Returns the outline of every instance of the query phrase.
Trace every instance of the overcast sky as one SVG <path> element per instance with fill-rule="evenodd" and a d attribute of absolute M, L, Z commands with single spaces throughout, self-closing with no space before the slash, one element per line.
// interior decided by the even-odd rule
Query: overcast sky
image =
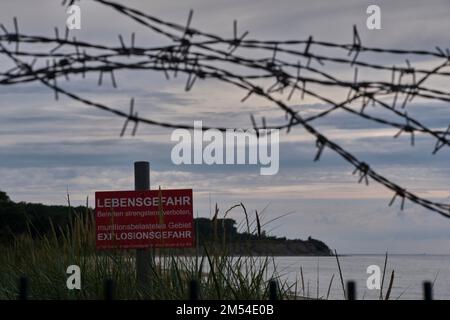
<path fill-rule="evenodd" d="M 210 216 L 210 203 L 217 203 L 222 213 L 231 206 L 242 201 L 251 212 L 264 210 L 264 221 L 287 213 L 291 214 L 266 226 L 271 233 L 292 238 L 316 237 L 342 253 L 435 253 L 450 254 L 450 220 L 410 203 L 400 212 L 398 204 L 388 207 L 392 194 L 374 183 L 367 187 L 358 184 L 350 166 L 330 151 L 326 151 L 320 162 L 313 162 L 315 151 L 314 141 L 305 131 L 298 128 L 288 135 L 283 132 L 280 137 L 280 172 L 274 176 L 260 176 L 258 166 L 175 166 L 169 157 L 174 143 L 170 141 L 171 130 L 140 126 L 136 137 L 118 137 L 124 121 L 111 115 L 63 97 L 55 103 L 52 92 L 37 84 L 0 87 L 0 190 L 6 191 L 14 201 L 41 202 L 51 204 L 66 204 L 65 194 L 68 187 L 73 203 L 84 204 L 88 195 L 92 202 L 95 190 L 128 190 L 133 188 L 133 162 L 137 160 L 151 161 L 151 188 L 194 188 L 194 212 L 200 216 Z M 220 1 L 192 0 L 180 2 L 158 1 L 126 1 L 127 6 L 139 8 L 163 19 L 184 24 L 190 9 L 194 9 L 193 27 L 231 37 L 233 20 L 237 18 L 241 32 L 248 30 L 250 39 L 306 39 L 311 34 L 318 40 L 350 43 L 353 24 L 357 25 L 364 45 L 376 47 L 425 49 L 432 50 L 437 46 L 445 48 L 450 45 L 450 6 L 447 1 L 343 1 Z M 184 91 L 185 78 L 167 81 L 162 73 L 116 73 L 119 89 L 107 85 L 97 88 L 97 76 L 92 76 L 85 81 L 74 80 L 62 86 L 86 97 L 127 111 L 130 98 L 134 96 L 140 115 L 186 123 L 201 119 L 205 125 L 249 126 L 249 114 L 266 115 L 272 121 L 282 120 L 284 115 L 266 101 L 255 99 L 239 102 L 246 93 L 215 81 L 200 82 L 189 92 Z M 435 141 L 419 136 L 414 147 L 410 147 L 408 135 L 393 140 L 393 130 L 339 112 L 314 124 L 324 133 L 392 180 L 423 196 L 442 201 L 450 201 L 450 150 L 446 148 L 436 155 L 431 155 Z M 118 45 L 118 33 L 127 38 L 135 30 L 137 44 L 157 45 L 161 39 L 107 8 L 81 0 L 82 29 L 73 33 L 78 39 Z M 62 30 L 66 17 L 61 1 L 6 1 L 0 3 L 0 21 L 8 27 L 12 27 L 12 16 L 18 16 L 21 32 L 37 35 L 51 35 L 56 25 Z M 407 111 L 433 128 L 446 128 L 450 119 L 450 107 L 446 104 L 415 100 Z M 382 30 L 368 30 L 365 26 L 367 5 L 375 3 L 381 7 Z M 304 112 L 322 110 L 325 105 L 308 98 L 297 102 Z M 395 57 L 383 56 L 376 62 L 390 65 L 397 63 Z M 437 61 L 423 59 L 411 62 L 416 66 L 430 66 Z M 230 215 L 240 221 L 243 217 L 242 212 L 236 211 Z M 0 66 L 3 71 L 7 61 L 0 57 Z M 342 69 L 342 76 L 351 76 L 352 72 Z M 323 93 L 333 96 L 341 93 L 330 91 Z M 375 74 L 361 74 L 367 78 Z"/>

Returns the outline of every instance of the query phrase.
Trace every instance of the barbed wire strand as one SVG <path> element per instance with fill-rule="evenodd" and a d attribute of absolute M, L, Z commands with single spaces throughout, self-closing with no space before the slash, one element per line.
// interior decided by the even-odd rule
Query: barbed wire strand
<path fill-rule="evenodd" d="M 107 75 L 113 88 L 119 87 L 115 73 L 125 70 L 145 70 L 163 72 L 167 79 L 183 74 L 187 76 L 185 90 L 190 91 L 199 80 L 214 79 L 236 87 L 244 92 L 242 103 L 254 95 L 261 97 L 280 109 L 285 115 L 286 123 L 270 126 L 265 116 L 261 118 L 261 126 L 251 114 L 252 129 L 258 136 L 269 129 L 285 129 L 288 134 L 296 126 L 301 126 L 315 138 L 317 151 L 314 160 L 319 161 L 325 149 L 331 150 L 353 166 L 359 183 L 374 181 L 391 190 L 394 195 L 389 205 L 393 204 L 398 197 L 401 201 L 400 207 L 403 211 L 406 200 L 450 218 L 450 205 L 423 198 L 378 173 L 368 164 L 361 160 L 319 131 L 312 122 L 325 118 L 338 111 L 344 112 L 371 122 L 396 129 L 395 138 L 404 133 L 410 134 L 411 145 L 415 144 L 415 134 L 425 134 L 436 140 L 432 154 L 436 154 L 445 146 L 450 146 L 450 118 L 448 128 L 429 128 L 419 119 L 408 113 L 408 106 L 416 97 L 433 102 L 450 102 L 450 93 L 426 84 L 431 77 L 449 78 L 450 50 L 437 47 L 436 51 L 416 50 L 386 49 L 363 46 L 357 28 L 353 28 L 353 43 L 345 44 L 317 41 L 311 36 L 305 40 L 261 41 L 250 39 L 248 30 L 239 35 L 237 20 L 233 21 L 233 38 L 225 38 L 193 28 L 193 11 L 189 12 L 186 24 L 175 24 L 114 2 L 103 0 L 91 0 L 97 3 L 111 8 L 153 32 L 168 39 L 170 44 L 147 47 L 137 46 L 135 33 L 131 34 L 129 46 L 122 35 L 118 35 L 119 45 L 115 46 L 86 42 L 70 36 L 67 28 L 62 38 L 56 27 L 53 37 L 27 35 L 19 31 L 18 18 L 13 18 L 13 31 L 9 31 L 4 24 L 0 24 L 0 53 L 13 62 L 11 68 L 0 72 L 0 84 L 5 86 L 39 82 L 54 92 L 55 100 L 63 95 L 79 102 L 111 113 L 125 119 L 120 136 L 124 136 L 129 125 L 133 123 L 131 134 L 135 136 L 139 123 L 169 128 L 197 129 L 192 125 L 163 121 L 141 116 L 137 112 L 135 97 L 131 98 L 128 112 L 83 97 L 64 88 L 57 79 L 62 78 L 69 82 L 72 76 L 80 75 L 84 78 L 89 74 L 98 74 L 98 85 L 103 86 Z M 298 93 L 303 101 L 306 96 L 321 102 L 325 107 L 313 115 L 303 116 L 297 106 L 289 101 Z M 390 66 L 362 61 L 361 56 L 365 53 L 404 56 L 405 66 Z M 335 64 L 352 68 L 354 76 L 351 82 L 325 70 L 328 64 Z M 412 67 L 410 58 L 416 56 L 425 57 L 439 61 L 430 69 Z M 340 88 L 347 91 L 347 97 L 341 101 L 323 95 L 324 87 Z M 390 81 L 380 80 L 359 80 L 361 71 L 383 72 Z M 375 110 L 383 110 L 389 114 L 387 118 L 367 112 L 369 104 Z M 227 127 L 203 126 L 202 130 L 216 129 L 225 132 Z M 315 53 L 320 46 L 321 51 L 330 49 L 335 50 L 329 55 Z M 48 45 L 49 49 L 41 49 L 42 45 Z M 75 2 L 64 1 L 64 6 Z M 343 56 L 339 58 L 337 50 L 341 51 Z M 386 102 L 387 98 L 392 98 L 392 103 Z M 14 49 L 7 48 L 12 44 Z"/>

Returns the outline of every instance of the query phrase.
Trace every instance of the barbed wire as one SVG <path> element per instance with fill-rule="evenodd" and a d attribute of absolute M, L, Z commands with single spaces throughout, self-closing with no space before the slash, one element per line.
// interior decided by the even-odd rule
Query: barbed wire
<path fill-rule="evenodd" d="M 356 26 L 353 30 L 353 42 L 346 44 L 318 41 L 311 36 L 305 40 L 265 41 L 250 39 L 248 30 L 239 34 L 237 21 L 233 22 L 232 38 L 226 38 L 191 27 L 194 11 L 190 11 L 185 25 L 173 23 L 111 1 L 101 0 L 90 0 L 114 10 L 154 33 L 168 39 L 170 44 L 154 46 L 137 46 L 135 33 L 131 34 L 129 45 L 120 34 L 117 46 L 106 45 L 78 40 L 66 29 L 63 37 L 56 27 L 52 37 L 30 35 L 20 32 L 17 18 L 13 17 L 13 31 L 8 30 L 5 24 L 0 24 L 0 53 L 12 63 L 9 69 L 0 70 L 0 85 L 6 86 L 37 82 L 52 90 L 56 99 L 63 95 L 89 106 L 109 112 L 125 119 L 120 136 L 125 134 L 129 125 L 133 124 L 131 134 L 135 136 L 139 123 L 169 128 L 195 129 L 193 125 L 171 122 L 140 116 L 135 107 L 135 97 L 130 98 L 129 112 L 108 105 L 90 100 L 61 86 L 60 79 L 68 81 L 74 76 L 86 77 L 92 74 L 98 75 L 98 85 L 102 85 L 108 75 L 113 88 L 117 87 L 116 73 L 125 70 L 162 71 L 167 79 L 176 78 L 180 74 L 186 74 L 185 90 L 190 91 L 197 81 L 214 79 L 243 90 L 242 103 L 254 95 L 264 99 L 280 109 L 285 114 L 285 123 L 270 126 L 267 119 L 263 116 L 259 125 L 252 114 L 250 121 L 257 135 L 268 129 L 282 129 L 289 133 L 295 126 L 301 126 L 316 139 L 317 152 L 313 160 L 318 162 L 325 149 L 332 150 L 353 166 L 359 183 L 374 181 L 394 192 L 390 205 L 399 197 L 402 211 L 407 200 L 450 218 L 450 205 L 421 197 L 378 173 L 366 162 L 362 161 L 318 130 L 313 122 L 339 111 L 391 128 L 398 130 L 394 137 L 409 133 L 412 146 L 418 133 L 435 139 L 433 154 L 450 145 L 450 118 L 448 128 L 429 128 L 419 119 L 408 114 L 408 105 L 417 98 L 432 102 L 450 102 L 450 93 L 428 84 L 431 77 L 438 77 L 444 81 L 450 78 L 450 50 L 436 47 L 435 51 L 388 49 L 363 46 Z M 304 115 L 291 100 L 297 93 L 302 101 L 306 97 L 317 100 L 328 108 L 308 116 Z M 389 54 L 403 58 L 406 64 L 389 66 L 360 60 L 363 53 L 374 55 Z M 341 71 L 326 70 L 328 63 L 352 69 L 354 78 L 350 80 L 338 76 Z M 430 58 L 435 66 L 428 68 L 413 68 L 410 57 Z M 361 70 L 372 72 L 382 72 L 385 80 L 360 80 Z M 325 96 L 328 87 L 346 90 L 346 99 Z M 387 116 L 374 115 L 366 111 L 370 104 L 372 110 L 379 109 L 387 112 Z M 214 129 L 225 131 L 230 127 L 202 126 L 203 130 Z M 330 54 L 317 52 L 333 50 Z M 74 1 L 63 1 L 64 6 Z"/>

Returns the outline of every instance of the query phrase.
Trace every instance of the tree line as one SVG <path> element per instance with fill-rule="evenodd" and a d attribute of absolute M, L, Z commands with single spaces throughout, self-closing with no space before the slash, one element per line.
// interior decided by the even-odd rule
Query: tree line
<path fill-rule="evenodd" d="M 11 200 L 7 193 L 0 191 L 0 243 L 11 243 L 15 237 L 25 233 L 31 234 L 35 238 L 44 236 L 52 232 L 70 232 L 70 228 L 75 217 L 82 215 L 93 218 L 94 210 L 85 206 L 79 206 L 75 207 L 58 205 L 46 205 L 39 203 L 15 202 Z M 228 218 L 222 219 L 194 218 L 194 228 L 197 240 L 201 243 L 218 241 L 222 242 L 233 243 L 245 241 L 264 240 L 270 240 L 277 242 L 294 241 L 281 237 L 269 236 L 263 231 L 258 234 L 250 231 L 242 232 L 238 230 L 237 223 L 234 219 Z M 308 237 L 307 242 L 319 250 L 325 252 L 329 250 L 324 242 Z"/>

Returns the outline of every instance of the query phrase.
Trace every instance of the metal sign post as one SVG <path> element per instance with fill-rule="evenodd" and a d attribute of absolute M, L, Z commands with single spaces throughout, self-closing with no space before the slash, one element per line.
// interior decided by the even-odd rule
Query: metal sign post
<path fill-rule="evenodd" d="M 136 276 L 138 287 L 142 289 L 148 287 L 150 280 L 150 269 L 153 257 L 150 249 L 136 249 L 136 257 L 135 261 L 136 265 Z M 149 162 L 144 161 L 134 162 L 134 170 L 135 190 L 150 190 L 150 167 Z"/>

